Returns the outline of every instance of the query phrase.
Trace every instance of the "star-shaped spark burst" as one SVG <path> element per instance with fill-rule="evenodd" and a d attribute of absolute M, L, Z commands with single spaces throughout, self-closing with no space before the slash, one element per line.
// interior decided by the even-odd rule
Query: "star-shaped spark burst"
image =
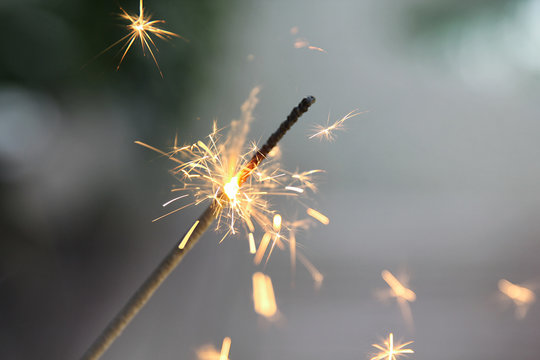
<path fill-rule="evenodd" d="M 329 113 L 326 126 L 320 125 L 316 125 L 314 129 L 314 133 L 308 138 L 310 139 L 317 138 L 327 140 L 332 142 L 335 138 L 334 132 L 338 130 L 344 130 L 344 122 L 349 119 L 364 113 L 368 111 L 359 112 L 357 108 L 344 116 L 340 119 L 329 125 L 330 119 L 330 115 Z"/>
<path fill-rule="evenodd" d="M 410 341 L 402 344 L 394 344 L 393 333 L 390 333 L 388 339 L 383 341 L 383 345 L 375 344 L 371 345 L 381 351 L 376 354 L 369 360 L 396 360 L 401 355 L 414 353 L 413 349 L 407 349 L 403 347 L 410 345 L 414 341 Z"/>
<path fill-rule="evenodd" d="M 129 31 L 129 33 L 111 45 L 102 52 L 103 53 L 114 47 L 120 43 L 124 42 L 120 50 L 124 50 L 121 59 L 117 67 L 118 70 L 126 55 L 136 40 L 139 39 L 144 54 L 148 50 L 162 78 L 163 75 L 156 58 L 154 51 L 159 51 L 154 41 L 151 36 L 152 34 L 163 40 L 169 40 L 174 37 L 185 39 L 177 34 L 157 27 L 157 25 L 165 23 L 165 20 L 152 20 L 152 16 L 144 13 L 143 0 L 140 0 L 139 9 L 139 14 L 130 14 L 120 7 L 122 13 L 118 16 L 130 22 L 126 26 Z"/>

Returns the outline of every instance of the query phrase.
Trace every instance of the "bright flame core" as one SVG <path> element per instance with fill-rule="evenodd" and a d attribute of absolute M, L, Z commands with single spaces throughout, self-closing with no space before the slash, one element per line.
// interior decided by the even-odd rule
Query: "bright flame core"
<path fill-rule="evenodd" d="M 224 185 L 223 189 L 229 200 L 234 202 L 236 200 L 236 196 L 240 188 L 238 178 L 238 176 L 234 176 L 229 182 Z"/>

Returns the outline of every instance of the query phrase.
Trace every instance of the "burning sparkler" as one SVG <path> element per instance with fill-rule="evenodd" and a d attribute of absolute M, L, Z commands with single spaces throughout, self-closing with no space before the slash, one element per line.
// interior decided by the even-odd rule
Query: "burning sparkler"
<path fill-rule="evenodd" d="M 267 193 L 253 184 L 258 181 L 266 184 L 279 183 L 279 173 L 272 171 L 266 172 L 259 166 L 264 159 L 271 156 L 271 152 L 280 140 L 302 114 L 306 112 L 315 101 L 314 97 L 306 97 L 292 111 L 287 118 L 260 149 L 256 150 L 248 161 L 244 161 L 246 155 L 240 155 L 252 117 L 251 112 L 257 101 L 256 96 L 258 92 L 257 87 L 242 108 L 244 115 L 244 122 L 232 122 L 231 129 L 236 134 L 219 145 L 216 127 L 209 139 L 208 145 L 200 141 L 194 145 L 183 147 L 174 147 L 171 153 L 166 153 L 143 143 L 138 143 L 170 157 L 178 166 L 171 171 L 186 181 L 185 186 L 179 189 L 196 190 L 193 194 L 194 201 L 178 208 L 169 214 L 191 205 L 199 204 L 206 200 L 210 201 L 210 205 L 190 228 L 182 238 L 181 242 L 173 248 L 112 321 L 86 353 L 82 359 L 98 359 L 108 348 L 150 298 L 160 285 L 168 276 L 214 221 L 217 219 L 218 228 L 225 223 L 227 230 L 225 236 L 236 231 L 235 226 L 237 218 L 243 219 L 242 224 L 252 233 L 254 228 L 252 219 L 265 230 L 274 230 L 281 226 L 281 221 L 270 222 L 268 214 L 273 213 L 267 207 L 267 201 L 259 197 Z M 191 187 L 189 180 L 204 179 L 207 186 Z M 183 161 L 174 156 L 181 152 L 194 157 L 189 160 Z"/>
<path fill-rule="evenodd" d="M 332 141 L 335 139 L 335 135 L 333 133 L 336 131 L 344 129 L 344 122 L 349 119 L 364 113 L 367 111 L 362 112 L 358 112 L 358 109 L 355 109 L 347 114 L 343 117 L 332 124 L 329 124 L 330 120 L 330 115 L 329 113 L 326 126 L 318 125 L 315 126 L 314 133 L 308 138 L 310 139 L 317 138 Z"/>
<path fill-rule="evenodd" d="M 521 284 L 520 285 L 514 284 L 507 280 L 501 279 L 498 283 L 498 287 L 500 292 L 505 295 L 508 299 L 512 300 L 516 308 L 515 313 L 517 318 L 522 319 L 525 317 L 527 312 L 529 308 L 535 301 L 536 297 L 534 292 L 530 289 L 526 287 Z"/>
<path fill-rule="evenodd" d="M 143 4 L 143 0 L 140 0 L 139 7 L 139 14 L 130 14 L 120 7 L 122 13 L 118 15 L 130 23 L 126 26 L 129 31 L 129 33 L 102 51 L 98 56 L 119 44 L 124 42 L 120 50 L 124 50 L 120 61 L 117 67 L 118 70 L 126 55 L 134 43 L 138 40 L 140 41 L 143 52 L 144 54 L 148 50 L 162 78 L 163 75 L 156 58 L 154 51 L 159 51 L 151 35 L 153 35 L 163 40 L 169 40 L 175 37 L 187 40 L 175 33 L 159 28 L 158 25 L 166 22 L 163 20 L 153 20 L 151 15 L 145 14 Z"/>
<path fill-rule="evenodd" d="M 409 303 L 416 301 L 416 294 L 412 290 L 408 288 L 405 280 L 399 281 L 391 272 L 387 270 L 383 270 L 381 275 L 384 280 L 390 288 L 388 292 L 384 295 L 396 298 L 401 311 L 403 318 L 411 330 L 413 327 L 413 319 L 412 314 Z"/>
<path fill-rule="evenodd" d="M 388 339 L 383 341 L 383 345 L 375 344 L 371 345 L 381 351 L 376 354 L 369 360 L 397 360 L 398 357 L 405 354 L 411 354 L 415 352 L 411 349 L 406 349 L 403 347 L 410 345 L 414 341 L 410 341 L 402 344 L 394 344 L 393 333 L 390 333 Z"/>

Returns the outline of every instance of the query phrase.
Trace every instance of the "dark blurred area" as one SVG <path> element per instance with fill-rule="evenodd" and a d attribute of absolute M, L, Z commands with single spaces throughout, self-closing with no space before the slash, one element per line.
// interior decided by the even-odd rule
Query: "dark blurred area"
<path fill-rule="evenodd" d="M 163 79 L 149 54 L 135 43 L 119 68 L 121 45 L 100 53 L 127 33 L 125 21 L 119 18 L 120 6 L 130 13 L 138 13 L 138 0 L 120 1 L 1 0 L 0 11 L 0 161 L 0 359 L 78 359 L 95 338 L 202 209 L 194 207 L 161 222 L 151 223 L 161 212 L 174 179 L 167 174 L 168 162 L 134 143 L 135 139 L 166 149 L 177 135 L 186 144 L 205 137 L 215 117 L 223 127 L 240 114 L 239 108 L 253 86 L 263 85 L 251 135 L 256 140 L 265 139 L 304 95 L 316 95 L 318 103 L 283 141 L 284 163 L 290 169 L 324 168 L 327 172 L 316 200 L 332 223 L 300 239 L 309 258 L 326 277 L 321 290 L 314 289 L 308 272 L 300 268 L 293 288 L 287 254 L 274 255 L 266 270 L 272 276 L 283 321 L 278 324 L 267 323 L 253 312 L 250 276 L 255 270 L 244 241 L 231 240 L 218 245 L 219 235 L 207 234 L 103 358 L 108 359 L 196 359 L 194 348 L 210 343 L 218 347 L 223 336 L 232 336 L 231 359 L 368 359 L 373 344 L 393 330 L 398 338 L 415 341 L 413 359 L 537 359 L 540 307 L 536 302 L 522 321 L 497 301 L 497 281 L 502 278 L 540 288 L 540 191 L 538 81 L 540 70 L 540 0 L 282 1 L 146 1 L 144 7 L 158 19 L 166 19 L 162 27 L 187 39 L 157 40 L 157 56 Z M 384 269 L 408 271 L 419 300 L 411 305 L 416 329 L 407 328 L 395 303 L 381 304 L 373 293 L 385 286 L 379 274 Z M 349 121 L 334 143 L 307 140 L 309 128 L 357 108 L 371 112 Z M 327 53 L 294 48 L 291 28 Z"/>

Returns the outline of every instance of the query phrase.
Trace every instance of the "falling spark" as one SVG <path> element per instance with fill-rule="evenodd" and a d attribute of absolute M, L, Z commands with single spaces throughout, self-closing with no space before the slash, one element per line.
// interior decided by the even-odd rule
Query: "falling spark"
<path fill-rule="evenodd" d="M 202 346 L 196 350 L 196 355 L 199 360 L 229 360 L 228 357 L 231 345 L 231 341 L 230 337 L 226 337 L 223 339 L 221 351 L 220 353 L 213 345 L 209 344 Z"/>
<path fill-rule="evenodd" d="M 330 221 L 328 217 L 327 217 L 321 213 L 311 208 L 308 208 L 307 210 L 307 214 L 320 222 L 325 225 L 328 225 Z"/>
<path fill-rule="evenodd" d="M 410 345 L 414 341 L 410 341 L 402 344 L 394 344 L 393 333 L 390 333 L 388 339 L 383 341 L 383 345 L 375 344 L 371 345 L 381 351 L 376 354 L 369 360 L 397 360 L 398 357 L 405 354 L 411 354 L 415 352 L 411 349 L 406 349 L 403 347 Z"/>
<path fill-rule="evenodd" d="M 256 247 L 254 238 L 253 233 L 250 232 L 248 235 L 249 247 L 251 255 L 256 253 Z"/>
<path fill-rule="evenodd" d="M 231 345 L 231 338 L 229 337 L 225 337 L 223 340 L 221 351 L 220 355 L 219 360 L 228 360 L 228 357 Z"/>
<path fill-rule="evenodd" d="M 130 14 L 121 7 L 120 8 L 122 12 L 119 16 L 130 23 L 126 26 L 129 31 L 129 33 L 102 51 L 98 56 L 123 42 L 124 42 L 120 50 L 124 50 L 120 61 L 117 67 L 117 71 L 134 43 L 138 40 L 140 41 L 143 52 L 144 54 L 148 50 L 162 78 L 163 74 L 158 63 L 154 52 L 159 50 L 158 49 L 151 35 L 154 35 L 160 39 L 165 40 L 169 40 L 175 37 L 186 40 L 176 33 L 159 28 L 157 24 L 164 24 L 165 20 L 152 20 L 152 16 L 144 13 L 143 0 L 140 0 L 139 7 L 139 14 Z"/>
<path fill-rule="evenodd" d="M 395 297 L 397 301 L 401 311 L 403 317 L 408 326 L 412 329 L 413 327 L 413 320 L 412 313 L 410 307 L 409 302 L 414 302 L 416 299 L 416 294 L 410 289 L 396 278 L 391 272 L 387 270 L 383 270 L 381 274 L 383 279 L 387 283 L 390 288 L 390 296 Z"/>
<path fill-rule="evenodd" d="M 324 139 L 332 142 L 335 138 L 334 132 L 340 130 L 344 130 L 344 122 L 349 119 L 364 113 L 367 111 L 362 112 L 358 112 L 358 109 L 355 109 L 347 114 L 343 117 L 332 124 L 329 124 L 330 120 L 330 114 L 328 117 L 326 126 L 318 125 L 315 126 L 314 133 L 308 138 L 311 139 L 315 138 Z"/>
<path fill-rule="evenodd" d="M 514 284 L 507 280 L 501 279 L 498 283 L 498 287 L 501 293 L 513 301 L 516 307 L 516 317 L 520 319 L 524 318 L 531 304 L 535 302 L 536 297 L 534 292 L 528 288 L 522 285 Z"/>
<path fill-rule="evenodd" d="M 277 308 L 272 282 L 270 277 L 260 272 L 255 272 L 252 277 L 253 285 L 253 294 L 254 308 L 257 313 L 267 318 L 273 318 L 277 313 Z"/>
<path fill-rule="evenodd" d="M 326 53 L 328 52 L 324 49 L 320 47 L 310 45 L 309 41 L 303 38 L 297 38 L 294 43 L 294 47 L 298 49 L 302 48 L 306 48 L 310 50 L 318 51 L 319 52 Z"/>
<path fill-rule="evenodd" d="M 191 145 L 178 145 L 176 138 L 171 151 L 163 151 L 139 141 L 135 142 L 158 153 L 174 162 L 174 166 L 169 172 L 180 181 L 181 185 L 173 189 L 174 193 L 181 192 L 181 196 L 177 196 L 164 205 L 174 203 L 177 207 L 158 217 L 154 221 L 162 219 L 187 207 L 199 205 L 203 203 L 216 203 L 219 210 L 217 214 L 216 230 L 224 234 L 222 240 L 243 231 L 249 242 L 250 253 L 255 254 L 254 259 L 255 264 L 261 263 L 268 248 L 266 263 L 276 246 L 282 249 L 286 248 L 284 244 L 289 241 L 289 234 L 296 229 L 298 223 L 288 222 L 272 208 L 271 199 L 279 197 L 299 198 L 308 196 L 318 190 L 314 179 L 322 170 L 297 171 L 292 173 L 279 168 L 279 151 L 273 151 L 268 154 L 264 163 L 256 144 L 249 144 L 247 140 L 248 131 L 253 118 L 253 111 L 257 103 L 260 89 L 255 87 L 242 107 L 242 115 L 240 120 L 236 120 L 231 123 L 229 133 L 225 136 L 215 122 L 212 131 L 205 141 L 197 141 Z M 307 210 L 309 214 L 321 222 L 327 224 L 329 219 L 315 210 Z M 189 234 L 180 245 L 185 245 Z M 256 238 L 261 240 L 257 247 Z M 261 238 L 256 233 L 265 234 Z"/>

